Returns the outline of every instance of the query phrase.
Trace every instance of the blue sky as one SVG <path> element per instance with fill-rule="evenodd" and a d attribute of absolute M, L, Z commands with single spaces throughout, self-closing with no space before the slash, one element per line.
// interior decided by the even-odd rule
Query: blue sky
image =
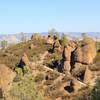
<path fill-rule="evenodd" d="M 0 0 L 0 34 L 14 33 L 25 32 L 47 32 L 49 29 L 54 28 L 59 31 L 70 32 L 100 32 L 100 0 Z"/>

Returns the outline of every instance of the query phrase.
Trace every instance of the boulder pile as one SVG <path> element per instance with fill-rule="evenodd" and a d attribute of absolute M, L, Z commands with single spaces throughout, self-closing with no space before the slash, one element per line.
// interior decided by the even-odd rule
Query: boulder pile
<path fill-rule="evenodd" d="M 93 39 L 90 39 L 86 40 L 88 39 L 84 39 L 81 41 L 81 45 L 79 46 L 72 45 L 75 43 L 71 44 L 71 43 L 66 45 L 64 48 L 62 56 L 63 64 L 63 68 L 65 73 L 69 73 L 73 75 L 76 79 L 80 81 L 79 83 L 82 82 L 88 84 L 90 84 L 94 82 L 94 78 L 93 73 L 89 68 L 89 67 L 93 62 L 94 59 L 96 55 L 96 51 L 95 42 Z M 74 83 L 75 85 L 75 82 Z"/>

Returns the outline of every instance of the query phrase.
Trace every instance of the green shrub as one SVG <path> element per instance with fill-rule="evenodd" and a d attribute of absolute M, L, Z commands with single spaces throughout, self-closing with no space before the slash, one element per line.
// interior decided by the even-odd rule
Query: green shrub
<path fill-rule="evenodd" d="M 4 49 L 7 47 L 8 43 L 6 40 L 2 40 L 1 43 L 1 48 Z"/>
<path fill-rule="evenodd" d="M 35 83 L 30 72 L 31 71 L 29 71 L 23 75 L 22 74 L 21 68 L 20 70 L 19 68 L 17 69 L 16 70 L 18 76 L 16 76 L 20 78 L 20 80 L 18 81 L 14 81 L 12 88 L 10 91 L 10 95 L 13 100 L 43 100 L 43 93 L 38 91 L 35 85 Z"/>
<path fill-rule="evenodd" d="M 100 80 L 98 80 L 95 87 L 92 92 L 91 95 L 91 100 L 100 100 Z"/>
<path fill-rule="evenodd" d="M 67 35 L 64 33 L 62 33 L 61 40 L 61 45 L 64 46 L 67 44 L 68 44 L 68 42 Z"/>

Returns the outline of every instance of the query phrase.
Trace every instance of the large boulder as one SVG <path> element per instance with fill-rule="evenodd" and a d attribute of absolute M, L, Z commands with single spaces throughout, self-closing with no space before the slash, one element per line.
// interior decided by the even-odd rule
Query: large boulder
<path fill-rule="evenodd" d="M 86 41 L 82 41 L 82 46 L 77 48 L 74 53 L 74 58 L 75 62 L 79 62 L 85 64 L 89 64 L 93 63 L 93 59 L 94 59 L 96 55 L 96 50 L 95 43 L 92 39 L 90 42 L 86 43 Z"/>
<path fill-rule="evenodd" d="M 4 64 L 0 64 L 0 90 L 1 88 L 4 94 L 8 92 L 10 90 L 14 77 L 15 79 L 16 74 L 8 67 Z"/>

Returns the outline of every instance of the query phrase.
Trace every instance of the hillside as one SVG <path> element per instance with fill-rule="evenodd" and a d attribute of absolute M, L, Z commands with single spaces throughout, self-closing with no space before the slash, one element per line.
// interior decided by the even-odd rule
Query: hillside
<path fill-rule="evenodd" d="M 41 93 L 37 93 L 40 91 L 44 92 L 42 93 L 43 100 L 89 100 L 90 99 L 85 99 L 90 95 L 92 90 L 93 90 L 96 83 L 96 81 L 100 76 L 100 44 L 98 41 L 96 44 L 96 49 L 95 46 L 95 42 L 93 39 L 89 39 L 80 41 L 68 40 L 63 46 L 63 41 L 61 38 L 60 40 L 56 37 L 54 37 L 54 38 L 50 36 L 46 37 L 40 36 L 35 36 L 33 35 L 30 40 L 16 44 L 17 45 L 9 46 L 8 48 L 0 50 L 0 71 L 3 65 L 5 69 L 3 71 L 6 75 L 6 66 L 17 75 L 13 78 L 12 82 L 10 82 L 12 84 L 8 92 L 5 90 L 9 87 L 3 88 L 2 84 L 6 82 L 7 83 L 6 86 L 9 86 L 9 82 L 6 80 L 0 85 L 0 89 L 2 89 L 3 90 L 5 95 L 0 97 L 1 99 L 5 98 L 8 100 L 26 100 L 26 99 L 22 99 L 22 96 L 19 96 L 19 99 L 18 99 L 16 94 L 21 95 L 15 90 L 19 88 L 21 94 L 22 93 L 24 97 L 27 94 L 29 98 L 27 98 L 27 100 L 32 100 L 33 96 L 31 95 L 35 94 L 34 95 L 39 94 L 39 98 L 40 97 Z M 13 99 L 11 95 L 8 96 L 10 90 L 12 90 L 13 88 Z M 33 80 L 36 86 L 36 90 L 32 89 L 33 85 Z M 22 89 L 21 91 L 21 88 L 20 90 L 18 85 L 19 83 Z M 36 94 L 33 91 L 33 90 L 36 91 Z M 42 100 L 42 99 L 35 99 L 38 100 Z M 30 89 L 31 91 L 29 94 Z M 1 72 L 0 75 L 2 75 Z M 9 77 L 8 80 L 10 80 Z M 32 79 L 29 78 L 31 77 Z"/>

